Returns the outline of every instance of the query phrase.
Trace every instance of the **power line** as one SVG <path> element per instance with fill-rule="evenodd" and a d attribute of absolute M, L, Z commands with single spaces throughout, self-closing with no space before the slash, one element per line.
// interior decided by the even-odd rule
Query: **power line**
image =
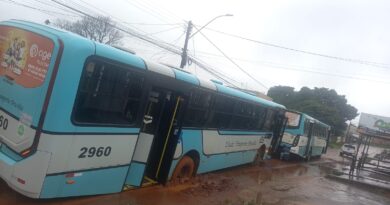
<path fill-rule="evenodd" d="M 110 14 L 103 10 L 85 1 L 81 0 L 78 0 L 83 3 L 84 3 L 84 4 L 89 6 L 100 12 L 104 13 L 109 16 L 112 16 Z"/>
<path fill-rule="evenodd" d="M 256 79 L 246 71 L 240 66 L 224 52 L 214 43 L 206 36 L 194 25 L 194 29 L 195 27 L 201 35 L 211 44 L 223 55 L 233 64 L 238 68 L 250 78 L 257 83 L 268 90 L 268 87 L 266 86 L 262 83 Z"/>
<path fill-rule="evenodd" d="M 131 29 L 127 28 L 123 28 L 117 25 L 110 23 L 110 26 L 119 30 L 120 31 L 124 32 L 124 33 L 149 43 L 153 45 L 166 50 L 174 54 L 176 54 L 180 55 L 181 51 L 177 47 L 173 47 L 167 43 L 165 42 L 159 42 L 154 39 L 144 35 L 138 33 Z M 96 17 L 94 17 L 80 10 L 70 6 L 57 0 L 52 0 L 53 2 L 77 12 L 91 18 L 96 19 Z"/>
<path fill-rule="evenodd" d="M 99 15 L 98 12 L 95 11 L 86 6 L 85 6 L 80 3 L 86 3 L 81 1 L 82 0 L 78 0 L 80 1 L 78 2 L 74 0 L 68 0 L 67 2 L 74 5 L 77 8 L 85 11 L 92 15 Z"/>
<path fill-rule="evenodd" d="M 259 44 L 263 45 L 277 48 L 305 54 L 317 56 L 336 60 L 344 61 L 348 62 L 361 64 L 375 67 L 384 68 L 390 68 L 390 65 L 388 64 L 381 63 L 377 62 L 363 60 L 359 59 L 347 58 L 335 56 L 308 51 L 282 46 L 275 44 L 270 43 L 252 39 L 233 34 L 228 33 L 209 28 L 205 28 L 208 30 L 228 36 L 240 39 Z"/>
<path fill-rule="evenodd" d="M 162 33 L 177 29 L 181 27 L 182 26 L 177 26 L 167 29 L 162 30 L 157 32 L 151 33 L 144 34 L 148 36 Z"/>
<path fill-rule="evenodd" d="M 233 85 L 231 86 L 239 88 L 233 83 L 229 81 L 233 81 L 239 84 L 241 83 L 231 78 L 219 71 L 215 69 L 211 66 L 201 60 L 194 57 L 190 55 L 188 57 L 190 58 L 193 63 L 194 63 L 204 70 L 208 72 L 213 74 L 213 76 L 217 77 L 217 78 L 222 80 L 228 84 Z"/>
<path fill-rule="evenodd" d="M 190 55 L 189 57 L 191 61 L 199 66 L 204 67 L 208 68 L 207 69 L 211 70 L 221 76 L 231 81 L 235 81 L 234 82 L 239 84 L 240 82 L 237 81 L 232 78 L 231 78 L 226 74 L 225 74 L 217 69 L 214 68 L 205 62 L 194 56 Z"/>
<path fill-rule="evenodd" d="M 93 13 L 96 13 L 98 15 L 103 15 L 101 14 L 102 12 L 104 14 L 113 19 L 115 19 L 120 23 L 122 23 L 122 20 L 110 14 L 104 10 L 101 9 L 89 3 L 82 0 L 79 0 L 83 3 L 84 3 L 87 7 L 83 7 L 86 8 L 89 10 L 90 10 L 88 7 L 92 7 L 95 10 L 101 12 L 101 13 L 96 12 Z M 131 27 L 131 28 L 140 32 L 146 34 L 146 32 L 138 28 L 131 25 L 128 26 Z"/>
<path fill-rule="evenodd" d="M 112 19 L 116 19 L 119 24 L 123 23 L 122 22 L 126 23 L 125 21 L 121 20 L 122 19 L 116 17 L 101 9 L 93 5 L 82 0 L 79 0 L 83 3 L 87 5 L 87 7 L 83 7 L 86 8 L 89 10 L 91 9 L 87 8 L 89 6 L 90 7 L 91 7 L 97 11 L 101 12 L 106 15 L 112 18 Z M 149 33 L 149 34 L 142 30 L 134 26 L 130 25 L 127 25 L 130 27 L 135 30 L 136 30 L 140 32 L 145 36 L 152 35 L 159 33 L 160 32 L 153 33 Z M 161 40 L 156 37 L 155 36 L 153 40 L 157 43 L 157 39 L 158 40 L 160 44 L 166 44 L 170 46 L 173 46 Z M 173 25 L 182 25 L 180 24 L 170 24 Z M 98 15 L 102 15 L 101 14 L 94 12 Z M 123 27 L 127 27 L 125 26 L 122 24 Z M 125 3 L 131 3 L 129 2 L 125 1 L 127 2 Z M 164 24 L 167 25 L 169 24 Z M 159 31 L 162 32 L 164 31 Z M 141 35 L 140 33 L 139 35 Z"/>
<path fill-rule="evenodd" d="M 148 26 L 168 26 L 181 25 L 181 23 L 148 23 L 132 22 L 128 22 L 124 21 L 120 23 L 122 23 L 132 25 Z"/>
<path fill-rule="evenodd" d="M 236 60 L 239 61 L 246 62 L 268 66 L 286 70 L 290 70 L 302 72 L 311 73 L 322 75 L 338 77 L 350 79 L 361 80 L 376 82 L 386 83 L 390 83 L 390 82 L 386 81 L 380 81 L 382 80 L 364 78 L 364 77 L 346 75 L 342 74 L 338 74 L 326 72 L 318 71 L 319 70 L 314 70 L 300 69 L 303 68 L 316 69 L 316 68 L 298 65 L 289 65 L 268 61 L 263 61 L 246 59 L 231 57 L 231 58 Z M 198 51 L 198 56 L 203 54 L 199 54 L 199 53 L 203 53 L 207 54 L 202 56 L 204 56 L 208 55 L 217 57 L 226 58 L 222 55 L 220 55 L 206 52 L 202 51 Z M 376 76 L 371 76 L 374 77 L 378 77 Z M 295 68 L 298 67 L 300 68 Z"/>
<path fill-rule="evenodd" d="M 76 16 L 67 14 L 59 12 L 47 10 L 38 8 L 28 5 L 22 3 L 16 2 L 12 0 L 8 0 L 8 2 L 7 1 L 3 1 L 9 3 L 10 3 L 20 6 L 31 9 L 45 13 L 49 15 L 57 14 L 60 15 L 74 17 L 78 17 Z"/>
<path fill-rule="evenodd" d="M 48 6 L 52 8 L 63 10 L 63 7 L 61 7 L 57 5 L 49 4 L 53 2 L 47 2 L 40 0 L 32 0 L 39 3 L 42 5 Z M 79 14 L 77 14 L 77 13 L 67 9 L 66 11 L 75 15 L 79 16 Z"/>
<path fill-rule="evenodd" d="M 192 38 L 192 42 L 193 52 L 194 57 L 196 57 L 195 41 L 195 38 Z M 197 69 L 196 64 L 194 64 L 194 69 L 196 75 L 197 73 Z"/>
<path fill-rule="evenodd" d="M 138 33 L 131 30 L 122 28 L 114 24 L 109 24 L 113 27 L 123 32 L 139 39 L 147 42 L 150 43 L 155 46 L 159 47 L 168 51 L 174 54 L 180 55 L 181 54 L 181 50 L 175 47 L 171 47 L 171 45 L 165 42 L 161 43 L 162 42 L 158 42 L 152 38 L 139 34 Z M 231 83 L 218 75 L 217 75 L 215 70 L 210 69 L 210 67 L 205 66 L 195 58 L 192 58 L 193 62 L 197 63 L 198 66 L 203 68 L 203 69 L 217 77 L 219 79 L 233 86 L 234 87 L 238 87 Z M 62 6 L 77 12 L 91 18 L 97 19 L 94 17 L 80 10 L 70 6 L 57 0 L 52 0 L 52 2 L 56 3 Z"/>
<path fill-rule="evenodd" d="M 175 54 L 180 55 L 180 50 L 176 50 L 160 44 L 155 41 L 152 39 L 143 37 L 138 34 L 134 33 L 133 31 L 129 31 L 119 27 L 115 25 L 111 25 L 115 28 L 135 37 L 152 44 L 155 46 L 162 48 L 166 50 Z M 225 75 L 215 70 L 200 63 L 201 62 L 193 58 L 192 59 L 193 62 L 198 64 L 199 67 L 201 67 L 207 72 L 231 86 L 234 87 L 238 88 L 237 86 L 225 79 L 226 78 L 223 77 L 230 78 Z M 51 1 L 63 7 L 72 11 L 72 13 L 79 13 L 85 16 L 91 17 L 92 18 L 96 18 L 88 14 L 83 11 L 74 8 L 61 2 L 54 0 Z M 26 5 L 10 0 L 8 0 L 7 3 L 11 3 L 16 4 L 20 6 L 24 6 L 28 8 L 37 10 L 41 12 L 48 13 L 56 13 L 58 12 L 50 11 L 46 10 Z M 92 11 L 91 10 L 77 3 L 75 4 L 79 6 L 90 11 Z M 179 36 L 178 40 L 183 36 L 185 32 L 184 32 Z M 165 43 L 163 44 L 169 45 L 169 43 L 162 42 Z M 55 7 L 54 5 L 50 5 L 50 6 Z M 235 81 L 236 80 L 230 79 L 231 80 Z M 1 1 L 6 1 L 4 0 L 0 0 Z M 220 75 L 225 76 L 221 77 Z M 72 3 L 76 3 L 74 2 L 72 1 Z M 175 29 L 177 28 L 176 26 Z"/>
<path fill-rule="evenodd" d="M 229 77 L 225 76 L 211 67 L 206 64 L 205 64 L 199 60 L 193 57 L 189 56 L 188 56 L 191 60 L 192 61 L 201 68 L 205 71 L 207 72 L 218 79 L 226 83 L 226 84 L 236 88 L 240 88 L 233 83 L 226 79 L 227 77 L 229 80 Z M 233 81 L 235 81 L 234 79 Z"/>
<path fill-rule="evenodd" d="M 175 44 L 183 37 L 186 32 L 184 29 L 180 36 L 170 43 L 171 44 Z M 167 52 L 163 50 L 158 52 L 154 54 L 153 54 L 151 58 L 153 59 L 155 57 L 161 54 L 161 55 Z M 161 57 L 156 60 L 159 60 L 164 57 Z"/>
<path fill-rule="evenodd" d="M 340 74 L 324 72 L 320 71 L 308 70 L 297 68 L 287 67 L 283 65 L 276 65 L 270 64 L 266 66 L 287 70 L 292 70 L 301 72 L 312 73 L 322 75 L 332 76 L 337 77 L 349 79 L 359 80 L 375 82 L 381 83 L 390 84 L 390 81 L 386 81 L 371 79 L 361 77 L 357 76 L 352 76 Z"/>
<path fill-rule="evenodd" d="M 170 23 L 172 22 L 165 21 L 163 16 L 159 15 L 161 14 L 151 12 L 149 8 L 149 10 L 143 6 L 142 5 L 138 5 L 140 3 L 136 2 L 138 3 L 137 5 L 136 3 L 131 1 L 123 0 L 125 2 L 130 5 L 132 5 L 132 6 L 137 8 L 142 11 L 156 18 L 157 19 L 166 23 Z"/>
<path fill-rule="evenodd" d="M 134 0 L 132 1 L 134 1 L 141 5 L 142 5 L 147 8 L 151 11 L 154 12 L 163 17 L 167 17 L 167 19 L 170 19 L 176 21 L 178 20 L 182 22 L 187 22 L 180 17 L 179 17 L 175 14 L 166 9 L 163 8 L 160 4 L 158 8 L 155 7 L 156 3 L 154 3 L 152 4 L 145 0 L 140 1 Z M 162 11 L 165 10 L 166 12 Z"/>
<path fill-rule="evenodd" d="M 364 78 L 353 76 L 330 73 L 318 71 L 308 70 L 302 69 L 292 68 L 288 65 L 272 65 L 273 62 L 268 62 L 268 63 L 272 64 L 267 66 L 269 66 L 287 70 L 296 70 L 294 71 L 313 73 L 315 74 L 332 76 L 351 79 L 369 81 L 384 83 L 390 83 L 390 82 L 378 80 L 375 80 Z M 70 15 L 63 13 L 52 11 L 34 7 L 10 0 L 6 1 L 5 0 L 1 0 L 1 1 L 14 4 L 32 9 L 45 13 L 57 13 L 63 15 L 70 16 Z M 314 55 L 315 53 L 293 49 L 263 42 L 257 42 L 260 43 L 264 43 L 269 45 L 270 46 L 276 46 L 285 49 L 302 52 Z M 237 37 L 241 38 L 245 40 L 253 41 L 257 41 L 252 39 L 246 39 L 248 38 L 238 36 L 233 34 L 229 34 L 224 32 L 213 30 L 213 31 L 225 34 L 225 35 L 229 35 L 233 37 Z M 166 47 L 162 47 L 156 44 L 156 42 L 151 43 L 156 46 L 161 48 L 166 49 Z M 385 64 L 365 61 L 365 62 L 378 64 L 379 65 L 387 65 Z M 167 50 L 175 54 L 179 54 L 177 51 Z M 333 57 L 335 56 L 330 56 L 324 55 L 321 57 Z M 228 77 L 227 76 L 222 74 L 223 73 L 218 73 L 218 75 L 223 75 L 224 77 Z M 199 66 L 199 61 L 193 61 L 197 63 L 194 63 Z M 209 42 L 211 40 L 202 34 Z M 95 8 L 103 12 L 105 12 L 95 7 L 93 8 Z M 74 15 L 75 13 L 72 9 L 69 10 L 71 10 Z M 48 4 L 49 5 L 53 7 L 55 7 L 54 5 Z M 201 66 L 204 70 L 205 65 Z M 163 42 L 163 43 L 168 45 L 170 43 L 167 43 Z M 173 24 L 164 24 L 167 25 L 175 25 Z M 223 55 L 224 58 L 228 57 L 225 55 Z M 35 0 L 36 1 L 43 3 L 41 1 Z M 215 76 L 215 69 L 213 75 Z M 150 43 L 152 42 L 148 41 L 146 42 Z M 210 69 L 210 65 L 209 67 L 206 69 Z M 230 80 L 231 80 L 238 82 L 232 79 L 230 79 Z M 211 30 L 213 29 L 210 29 L 206 28 L 206 29 Z M 82 1 L 82 2 L 86 3 L 87 2 Z M 161 25 L 165 25 L 163 24 L 158 24 Z M 321 55 L 323 54 L 319 54 L 317 55 Z M 336 57 L 334 58 L 338 58 L 340 57 Z M 261 62 L 257 62 L 260 63 L 261 65 Z M 191 59 L 194 60 L 194 58 Z M 215 43 L 214 46 L 215 48 Z"/>

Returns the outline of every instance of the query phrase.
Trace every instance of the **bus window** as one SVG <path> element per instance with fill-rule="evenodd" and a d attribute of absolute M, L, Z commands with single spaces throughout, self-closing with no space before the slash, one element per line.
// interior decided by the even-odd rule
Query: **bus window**
<path fill-rule="evenodd" d="M 285 111 L 285 118 L 286 116 L 288 120 L 287 123 L 287 127 L 291 129 L 296 128 L 298 128 L 300 123 L 301 115 L 301 114 L 293 112 L 291 112 L 287 111 L 286 113 Z"/>
<path fill-rule="evenodd" d="M 309 120 L 305 120 L 304 125 L 304 136 L 308 137 L 310 128 L 310 121 Z"/>
<path fill-rule="evenodd" d="M 229 127 L 234 107 L 235 101 L 233 98 L 221 95 L 216 95 L 215 102 L 213 108 L 214 111 L 210 117 L 209 121 L 206 125 L 210 128 L 228 129 L 231 127 Z"/>
<path fill-rule="evenodd" d="M 80 81 L 80 84 L 74 109 L 74 121 L 81 124 L 85 123 L 90 124 L 104 124 L 127 125 L 134 125 L 137 121 L 137 116 L 139 109 L 144 80 L 143 76 L 126 68 L 99 61 L 91 61 L 86 65 Z"/>
<path fill-rule="evenodd" d="M 263 127 L 265 131 L 271 131 L 273 127 L 274 121 L 275 111 L 270 109 L 269 109 L 267 113 L 267 116 L 265 120 L 264 127 Z"/>
<path fill-rule="evenodd" d="M 231 129 L 250 130 L 255 130 L 256 128 L 256 124 L 259 119 L 255 117 L 256 113 L 255 112 L 255 107 L 253 104 L 246 102 L 241 101 L 237 101 L 235 105 L 234 113 L 233 114 L 230 127 Z"/>
<path fill-rule="evenodd" d="M 254 116 L 256 125 L 255 124 L 255 129 L 258 130 L 262 130 L 265 120 L 267 111 L 266 108 L 265 108 L 261 106 L 256 106 L 255 108 L 255 112 Z"/>
<path fill-rule="evenodd" d="M 199 90 L 194 90 L 191 94 L 189 103 L 186 115 L 183 124 L 183 126 L 188 127 L 203 127 L 205 122 L 207 118 L 209 108 L 211 104 L 212 97 L 211 93 L 205 91 Z"/>

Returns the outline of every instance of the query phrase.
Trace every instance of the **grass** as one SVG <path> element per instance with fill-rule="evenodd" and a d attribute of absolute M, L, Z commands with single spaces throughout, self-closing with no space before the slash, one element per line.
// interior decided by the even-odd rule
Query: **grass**
<path fill-rule="evenodd" d="M 330 142 L 328 146 L 331 148 L 336 149 L 340 149 L 343 144 L 342 142 L 337 143 L 335 142 Z"/>

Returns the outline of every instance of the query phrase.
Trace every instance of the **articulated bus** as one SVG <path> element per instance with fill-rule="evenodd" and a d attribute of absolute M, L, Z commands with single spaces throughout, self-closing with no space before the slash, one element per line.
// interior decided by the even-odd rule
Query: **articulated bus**
<path fill-rule="evenodd" d="M 319 157 L 326 152 L 329 140 L 330 132 L 330 126 L 327 125 L 318 120 L 315 119 L 304 113 L 293 111 L 286 111 L 285 115 L 287 119 L 287 124 L 280 144 L 278 153 L 281 159 L 285 159 L 287 160 L 293 157 L 297 157 L 303 159 L 308 160 L 312 157 Z"/>
<path fill-rule="evenodd" d="M 275 139 L 279 139 L 282 134 L 285 107 L 209 80 L 204 80 L 181 70 L 146 61 L 131 53 L 92 41 L 72 33 L 42 25 L 23 21 L 13 20 L 0 23 L 0 176 L 11 188 L 24 195 L 33 198 L 51 198 L 114 193 L 155 183 L 164 184 L 172 178 L 189 177 L 199 174 L 261 160 L 268 151 L 276 148 Z"/>

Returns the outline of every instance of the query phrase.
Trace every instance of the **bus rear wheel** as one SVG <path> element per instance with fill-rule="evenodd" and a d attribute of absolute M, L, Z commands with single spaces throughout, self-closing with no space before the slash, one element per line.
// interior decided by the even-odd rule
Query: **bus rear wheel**
<path fill-rule="evenodd" d="M 172 175 L 172 180 L 175 181 L 179 180 L 188 179 L 192 178 L 195 174 L 195 165 L 194 161 L 191 157 L 187 156 L 184 156 L 178 163 Z"/>

